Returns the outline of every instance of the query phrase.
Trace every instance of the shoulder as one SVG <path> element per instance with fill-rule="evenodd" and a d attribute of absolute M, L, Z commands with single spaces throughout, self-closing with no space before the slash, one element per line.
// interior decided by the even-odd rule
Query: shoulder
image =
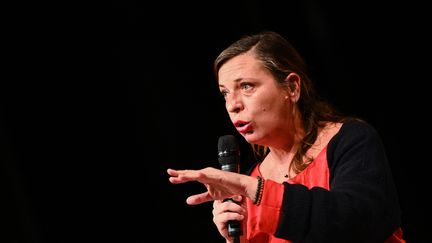
<path fill-rule="evenodd" d="M 351 155 L 356 154 L 360 156 L 365 156 L 365 154 L 382 154 L 384 150 L 381 139 L 378 133 L 374 127 L 367 122 L 363 120 L 353 119 L 349 119 L 343 123 L 339 131 L 332 138 L 328 143 L 327 152 L 328 159 L 331 161 L 341 157 L 349 154 Z"/>
<path fill-rule="evenodd" d="M 346 142 L 353 140 L 353 141 L 357 140 L 368 139 L 379 139 L 379 135 L 375 128 L 370 124 L 364 120 L 354 119 L 349 119 L 342 123 L 340 129 L 330 141 L 329 146 L 335 145 L 342 140 Z"/>

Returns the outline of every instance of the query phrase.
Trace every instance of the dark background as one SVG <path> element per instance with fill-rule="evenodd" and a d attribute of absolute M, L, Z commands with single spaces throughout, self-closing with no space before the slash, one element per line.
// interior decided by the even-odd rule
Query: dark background
<path fill-rule="evenodd" d="M 185 202 L 187 196 L 204 191 L 204 187 L 197 183 L 173 185 L 168 182 L 166 168 L 201 168 L 207 166 L 219 167 L 216 156 L 218 136 L 236 133 L 228 118 L 212 72 L 213 60 L 221 50 L 244 34 L 261 30 L 275 30 L 290 40 L 305 58 L 320 94 L 346 114 L 362 117 L 371 123 L 382 136 L 399 193 L 405 237 L 409 242 L 427 242 L 426 222 L 429 214 L 428 148 L 427 137 L 429 132 L 427 87 L 430 80 L 430 40 L 427 36 L 431 21 L 426 7 L 413 1 L 402 3 L 370 1 L 349 2 L 300 1 L 226 1 L 191 3 L 156 3 L 113 1 L 109 11 L 87 24 L 74 17 L 65 24 L 52 24 L 56 18 L 42 18 L 51 25 L 40 28 L 33 18 L 15 18 L 28 28 L 15 30 L 25 35 L 8 48 L 15 52 L 6 67 L 20 66 L 1 84 L 0 147 L 2 197 L 6 203 L 1 212 L 5 242 L 150 242 L 199 242 L 224 242 L 212 222 L 211 203 L 188 207 Z M 242 151 L 242 171 L 252 159 L 248 145 L 240 139 Z M 75 20 L 80 24 L 78 30 L 70 30 Z M 104 26 L 108 26 L 106 35 L 100 33 Z M 95 16 L 102 11 L 88 11 Z"/>

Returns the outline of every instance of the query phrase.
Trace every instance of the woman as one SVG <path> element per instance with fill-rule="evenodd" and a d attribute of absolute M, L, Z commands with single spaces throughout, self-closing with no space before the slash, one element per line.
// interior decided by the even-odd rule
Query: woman
<path fill-rule="evenodd" d="M 213 201 L 214 223 L 227 242 L 238 241 L 227 233 L 227 223 L 231 220 L 241 221 L 243 228 L 241 242 L 403 242 L 398 198 L 382 143 L 376 131 L 367 122 L 338 115 L 329 104 L 318 98 L 306 71 L 305 63 L 295 49 L 279 34 L 272 32 L 263 32 L 255 35 L 245 36 L 224 50 L 215 60 L 215 72 L 220 90 L 226 101 L 226 108 L 232 122 L 240 134 L 263 156 L 263 160 L 255 164 L 246 175 L 209 168 L 198 170 L 168 170 L 169 180 L 175 184 L 196 180 L 207 187 L 207 192 L 191 196 L 187 200 L 188 205 Z M 222 200 L 231 197 L 238 203 Z"/>

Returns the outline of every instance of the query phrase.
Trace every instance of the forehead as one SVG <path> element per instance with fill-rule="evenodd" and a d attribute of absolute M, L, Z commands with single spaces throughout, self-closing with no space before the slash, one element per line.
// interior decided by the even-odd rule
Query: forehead
<path fill-rule="evenodd" d="M 251 78 L 257 78 L 264 75 L 269 75 L 269 72 L 257 58 L 253 54 L 249 53 L 245 53 L 235 57 L 229 60 L 221 66 L 218 72 L 219 81 L 218 81 L 220 85 L 232 81 Z"/>

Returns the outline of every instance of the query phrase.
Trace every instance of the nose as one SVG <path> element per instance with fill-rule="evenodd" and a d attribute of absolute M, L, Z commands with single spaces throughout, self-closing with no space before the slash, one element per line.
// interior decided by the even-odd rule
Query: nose
<path fill-rule="evenodd" d="M 229 113 L 237 113 L 241 111 L 244 107 L 241 98 L 234 94 L 230 94 L 226 96 L 226 108 Z"/>

